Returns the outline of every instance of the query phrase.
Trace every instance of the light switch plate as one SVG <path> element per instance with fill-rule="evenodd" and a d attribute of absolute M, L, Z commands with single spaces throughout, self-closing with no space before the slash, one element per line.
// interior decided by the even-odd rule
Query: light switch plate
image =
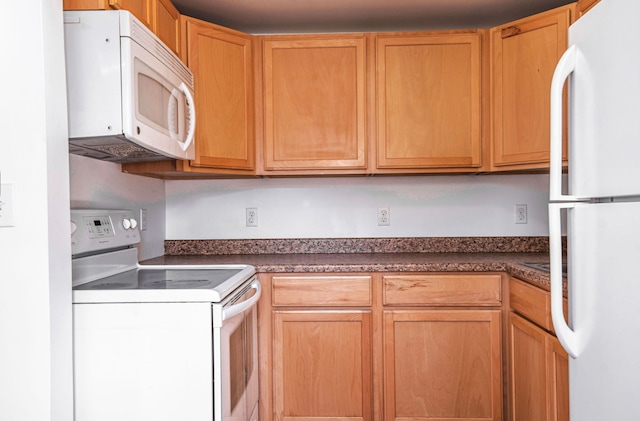
<path fill-rule="evenodd" d="M 0 227 L 10 227 L 14 226 L 14 206 L 12 186 L 11 184 L 0 184 Z"/>

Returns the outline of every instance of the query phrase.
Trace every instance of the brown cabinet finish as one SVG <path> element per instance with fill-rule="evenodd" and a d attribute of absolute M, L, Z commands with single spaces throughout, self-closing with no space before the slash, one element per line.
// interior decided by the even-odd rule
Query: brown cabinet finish
<path fill-rule="evenodd" d="M 148 27 L 153 30 L 154 29 L 154 25 L 152 13 L 152 2 L 156 0 L 109 0 L 109 5 L 114 9 L 119 9 L 128 10 Z"/>
<path fill-rule="evenodd" d="M 580 18 L 599 2 L 601 0 L 578 0 L 576 4 L 576 7 L 577 17 Z"/>
<path fill-rule="evenodd" d="M 180 55 L 180 14 L 173 4 L 168 0 L 155 0 L 152 4 L 153 26 L 153 30 L 164 44 L 165 43 L 172 51 L 178 55 Z"/>
<path fill-rule="evenodd" d="M 273 349 L 273 400 L 275 420 L 307 420 L 311 418 L 326 420 L 358 420 L 367 421 L 372 419 L 371 315 L 370 311 L 345 310 L 305 311 L 278 310 L 273 313 L 274 344 Z"/>
<path fill-rule="evenodd" d="M 392 169 L 403 170 L 437 168 L 478 168 L 481 164 L 482 135 L 481 130 L 481 36 L 480 32 L 462 33 L 440 33 L 404 35 L 375 35 L 376 57 L 377 160 L 376 169 Z"/>
<path fill-rule="evenodd" d="M 501 341 L 500 310 L 389 310 L 384 313 L 384 372 L 385 420 L 498 420 L 502 420 Z"/>
<path fill-rule="evenodd" d="M 547 421 L 547 394 L 546 390 L 547 360 L 545 342 L 547 334 L 524 319 L 512 313 L 510 317 L 510 344 L 511 394 L 511 420 Z"/>
<path fill-rule="evenodd" d="M 351 307 L 355 306 L 368 307 L 372 305 L 371 276 L 272 276 L 272 301 L 274 306 L 303 306 L 307 307 L 324 306 L 346 306 Z"/>
<path fill-rule="evenodd" d="M 549 163 L 550 99 L 550 87 L 555 66 L 567 47 L 568 27 L 571 22 L 575 4 L 566 6 L 500 26 L 491 29 L 492 69 L 492 143 L 493 147 L 492 162 L 494 170 L 515 169 L 548 168 Z M 563 156 L 566 160 L 566 131 Z"/>
<path fill-rule="evenodd" d="M 179 13 L 170 0 L 63 0 L 63 6 L 64 10 L 99 10 L 120 9 L 129 11 L 149 28 L 172 50 L 179 55 Z"/>
<path fill-rule="evenodd" d="M 467 306 L 499 306 L 501 302 L 501 276 L 496 274 L 479 274 L 471 276 L 464 274 L 441 274 L 435 275 L 406 274 L 402 275 L 383 275 L 384 305 L 415 305 L 422 306 L 426 305 Z"/>
<path fill-rule="evenodd" d="M 552 326 L 549 306 L 550 296 L 549 292 L 512 278 L 509 283 L 511 307 L 513 311 L 509 317 L 509 349 L 510 411 L 512 420 L 569 421 L 569 400 L 568 355 L 552 332 Z"/>
<path fill-rule="evenodd" d="M 371 420 L 373 407 L 372 324 L 371 298 L 372 278 L 368 275 L 331 274 L 327 275 L 285 274 L 268 276 L 264 285 L 272 292 L 267 299 L 271 305 L 273 340 L 269 341 L 273 357 L 272 391 L 263 397 L 272 396 L 272 412 L 274 420 L 305 420 L 312 418 L 327 420 Z"/>
<path fill-rule="evenodd" d="M 365 37 L 361 35 L 333 35 L 329 36 L 298 36 L 264 37 L 263 43 L 264 147 L 264 173 L 275 171 L 300 171 L 310 170 L 316 173 L 326 170 L 356 170 L 364 174 L 367 166 L 366 143 L 366 86 Z"/>
<path fill-rule="evenodd" d="M 152 5 L 153 0 L 63 0 L 63 10 L 99 10 L 120 9 L 129 11 L 144 24 L 148 27 L 153 30 Z"/>
<path fill-rule="evenodd" d="M 196 136 L 196 157 L 189 164 L 196 173 L 202 168 L 212 168 L 236 170 L 240 173 L 254 172 L 255 168 L 255 142 L 254 125 L 252 37 L 248 35 L 192 18 L 184 17 L 184 31 L 186 35 L 186 63 L 194 74 L 195 82 L 195 97 L 197 113 Z"/>

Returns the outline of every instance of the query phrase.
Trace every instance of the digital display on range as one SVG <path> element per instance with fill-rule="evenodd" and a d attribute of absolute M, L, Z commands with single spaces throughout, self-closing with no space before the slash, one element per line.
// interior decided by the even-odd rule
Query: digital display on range
<path fill-rule="evenodd" d="M 113 237 L 115 234 L 111 220 L 109 216 L 103 216 L 99 217 L 88 217 L 84 218 L 84 222 L 85 228 L 89 238 Z"/>

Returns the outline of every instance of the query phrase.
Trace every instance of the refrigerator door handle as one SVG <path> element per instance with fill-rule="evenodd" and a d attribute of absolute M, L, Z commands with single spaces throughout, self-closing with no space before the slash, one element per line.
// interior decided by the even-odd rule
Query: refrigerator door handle
<path fill-rule="evenodd" d="M 563 135 L 563 89 L 565 81 L 576 68 L 576 45 L 571 45 L 560 58 L 553 75 L 550 94 L 550 201 L 567 201 L 576 200 L 576 197 L 562 194 L 562 157 Z"/>
<path fill-rule="evenodd" d="M 571 357 L 577 358 L 579 353 L 579 339 L 576 333 L 568 325 L 565 319 L 563 311 L 563 293 L 562 260 L 561 210 L 574 208 L 577 203 L 549 203 L 549 231 L 550 261 L 550 272 L 551 308 L 552 320 L 556 335 L 563 347 Z M 568 300 L 571 301 L 571 291 L 568 291 Z"/>

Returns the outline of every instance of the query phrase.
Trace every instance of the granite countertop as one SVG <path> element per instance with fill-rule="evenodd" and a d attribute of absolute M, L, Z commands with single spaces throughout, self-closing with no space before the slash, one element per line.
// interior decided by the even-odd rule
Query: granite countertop
<path fill-rule="evenodd" d="M 181 265 L 224 264 L 250 264 L 260 273 L 394 272 L 504 272 L 547 290 L 550 282 L 548 273 L 522 265 L 521 262 L 549 262 L 547 237 L 464 237 L 466 238 L 391 239 L 285 240 L 169 240 L 165 242 L 165 255 L 140 262 L 143 264 Z"/>

